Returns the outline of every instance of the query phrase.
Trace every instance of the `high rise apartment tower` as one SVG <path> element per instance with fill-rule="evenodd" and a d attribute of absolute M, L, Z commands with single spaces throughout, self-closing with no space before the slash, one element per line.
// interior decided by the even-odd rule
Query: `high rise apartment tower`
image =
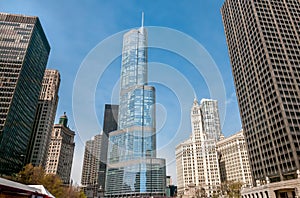
<path fill-rule="evenodd" d="M 26 160 L 27 149 L 30 139 L 36 110 L 38 105 L 38 101 L 41 89 L 42 81 L 48 58 L 50 47 L 38 18 L 12 14 L 0 13 L 0 174 L 12 174 L 20 171 Z"/>
<path fill-rule="evenodd" d="M 155 90 L 153 86 L 147 85 L 147 30 L 142 26 L 141 28 L 131 30 L 124 35 L 122 56 L 121 79 L 120 101 L 118 117 L 118 130 L 109 133 L 108 160 L 106 178 L 105 195 L 110 197 L 143 196 L 163 196 L 165 193 L 165 180 L 166 176 L 165 169 L 165 160 L 156 158 L 155 99 Z"/>
<path fill-rule="evenodd" d="M 253 177 L 254 181 L 261 180 L 280 181 L 295 178 L 297 170 L 300 170 L 300 66 L 300 0 L 264 0 L 260 1 L 256 0 L 226 0 L 221 10 L 223 19 L 236 90 L 245 137 L 247 143 Z"/>
<path fill-rule="evenodd" d="M 97 135 L 92 138 L 92 139 L 87 141 L 85 145 L 85 148 L 84 157 L 82 170 L 81 183 L 83 185 L 85 193 L 86 194 L 92 193 L 92 197 L 97 197 L 98 190 L 101 190 L 99 189 L 98 180 L 98 176 L 100 165 L 100 155 L 101 149 L 102 135 Z"/>
<path fill-rule="evenodd" d="M 30 142 L 28 152 L 29 161 L 32 165 L 37 166 L 41 165 L 41 166 L 45 167 L 47 158 L 48 148 L 51 139 L 51 135 L 52 131 L 57 108 L 58 100 L 58 93 L 60 82 L 60 73 L 56 70 L 50 69 L 46 69 L 43 80 L 42 84 L 42 88 L 39 99 L 35 118 L 34 122 L 33 131 Z"/>

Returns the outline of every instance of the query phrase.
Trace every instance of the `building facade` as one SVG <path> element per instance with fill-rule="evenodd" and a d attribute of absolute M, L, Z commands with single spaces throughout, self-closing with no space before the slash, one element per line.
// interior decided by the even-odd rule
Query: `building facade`
<path fill-rule="evenodd" d="M 92 140 L 88 140 L 86 143 L 85 148 L 84 157 L 82 170 L 81 183 L 83 185 L 85 194 L 91 194 L 91 196 L 87 196 L 93 198 L 98 196 L 99 185 L 98 184 L 98 177 L 100 165 L 100 155 L 101 149 L 102 135 L 98 135 L 94 136 Z M 87 193 L 87 191 L 89 191 L 92 193 Z"/>
<path fill-rule="evenodd" d="M 3 13 L 0 13 L 0 103 L 0 174 L 10 174 L 19 172 L 25 163 L 27 154 L 27 149 L 30 139 L 36 110 L 41 89 L 42 81 L 48 58 L 50 50 L 50 47 L 39 20 L 37 17 L 33 17 Z"/>
<path fill-rule="evenodd" d="M 247 148 L 243 132 L 242 130 L 237 133 L 227 138 L 222 139 L 217 142 L 217 148 L 219 156 L 219 166 L 220 170 L 221 182 L 232 181 L 237 182 L 241 182 L 244 187 L 252 185 L 252 178 L 247 149 Z"/>
<path fill-rule="evenodd" d="M 38 166 L 40 165 L 45 168 L 46 163 L 47 159 L 48 149 L 50 141 L 56 113 L 58 101 L 58 94 L 60 82 L 60 73 L 56 70 L 50 69 L 46 69 L 42 83 L 42 89 L 39 97 L 38 106 L 36 113 L 34 122 L 33 131 L 29 145 L 28 155 L 30 160 L 29 162 L 34 166 Z"/>
<path fill-rule="evenodd" d="M 208 99 L 204 99 L 199 103 L 195 98 L 191 112 L 192 133 L 190 138 L 176 147 L 176 163 L 177 173 L 178 191 L 178 195 L 186 195 L 186 190 L 191 186 L 195 187 L 197 193 L 201 193 L 208 197 L 212 196 L 218 192 L 221 183 L 219 171 L 218 156 L 216 142 L 222 137 L 217 101 Z"/>
<path fill-rule="evenodd" d="M 55 174 L 59 176 L 62 180 L 64 184 L 70 184 L 70 177 L 73 160 L 73 157 L 75 145 L 74 140 L 75 132 L 70 129 L 67 124 L 69 120 L 65 114 L 59 118 L 59 123 L 54 125 L 52 132 L 51 139 L 49 147 L 47 159 L 46 166 L 45 170 L 47 174 Z"/>
<path fill-rule="evenodd" d="M 270 180 L 267 179 L 267 180 L 261 183 L 258 183 L 256 187 L 250 188 L 242 188 L 241 193 L 241 197 L 244 198 L 295 198 L 299 197 L 300 187 L 300 172 L 298 172 L 298 176 L 296 179 L 292 179 L 279 182 L 270 183 Z"/>
<path fill-rule="evenodd" d="M 99 189 L 103 192 L 104 192 L 105 186 L 105 180 L 107 164 L 108 141 L 109 133 L 118 129 L 118 123 L 117 125 L 118 119 L 118 109 L 119 105 L 105 104 L 104 118 L 103 121 L 103 129 L 101 145 L 100 161 L 100 165 L 98 179 Z"/>
<path fill-rule="evenodd" d="M 105 195 L 109 197 L 144 196 L 165 196 L 165 183 L 166 173 L 165 160 L 156 158 L 155 109 L 155 88 L 151 86 L 147 85 L 147 30 L 142 26 L 141 28 L 131 30 L 124 35 L 123 42 L 122 59 L 120 100 L 118 118 L 118 130 L 109 133 L 108 153 L 106 178 Z"/>
<path fill-rule="evenodd" d="M 255 184 L 261 183 L 268 179 L 272 182 L 289 180 L 297 177 L 297 172 L 300 168 L 300 115 L 299 111 L 300 107 L 300 91 L 299 87 L 300 79 L 300 23 L 300 4 L 299 0 L 282 1 L 270 0 L 259 1 L 253 0 L 226 0 L 221 9 L 236 90 L 245 137 L 247 144 L 250 163 Z"/>

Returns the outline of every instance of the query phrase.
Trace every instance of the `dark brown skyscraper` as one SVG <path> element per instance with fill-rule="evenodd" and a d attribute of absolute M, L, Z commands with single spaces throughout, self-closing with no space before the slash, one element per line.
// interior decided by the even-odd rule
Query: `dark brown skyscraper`
<path fill-rule="evenodd" d="M 295 178 L 297 169 L 300 169 L 300 65 L 300 0 L 226 0 L 221 10 L 224 24 L 236 90 L 245 136 L 248 147 L 251 167 L 254 180 L 265 180 L 267 176 L 271 182 Z"/>
<path fill-rule="evenodd" d="M 4 13 L 0 13 L 0 174 L 12 174 L 20 171 L 25 161 L 27 148 L 30 140 L 36 110 L 38 105 L 38 101 L 41 89 L 42 81 L 50 50 L 50 47 L 39 20 L 37 17 L 31 17 L 20 15 L 16 15 Z"/>
<path fill-rule="evenodd" d="M 103 191 L 105 188 L 105 178 L 107 162 L 108 139 L 110 131 L 111 132 L 117 130 L 118 126 L 118 115 L 119 105 L 105 104 L 105 108 L 103 124 L 103 129 L 101 146 L 100 163 L 98 179 L 99 186 Z"/>

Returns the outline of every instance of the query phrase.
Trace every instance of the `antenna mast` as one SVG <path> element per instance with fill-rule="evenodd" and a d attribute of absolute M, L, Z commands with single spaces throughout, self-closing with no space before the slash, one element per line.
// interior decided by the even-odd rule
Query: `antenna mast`
<path fill-rule="evenodd" d="M 141 27 L 144 27 L 144 12 L 142 12 L 142 22 Z"/>

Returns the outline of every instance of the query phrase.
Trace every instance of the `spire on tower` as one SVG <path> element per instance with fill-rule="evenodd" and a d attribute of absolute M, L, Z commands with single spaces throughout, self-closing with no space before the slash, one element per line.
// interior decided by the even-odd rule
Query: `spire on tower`
<path fill-rule="evenodd" d="M 198 106 L 198 102 L 196 96 L 195 96 L 193 104 L 194 106 Z"/>
<path fill-rule="evenodd" d="M 144 12 L 142 12 L 142 20 L 141 27 L 144 27 Z"/>

